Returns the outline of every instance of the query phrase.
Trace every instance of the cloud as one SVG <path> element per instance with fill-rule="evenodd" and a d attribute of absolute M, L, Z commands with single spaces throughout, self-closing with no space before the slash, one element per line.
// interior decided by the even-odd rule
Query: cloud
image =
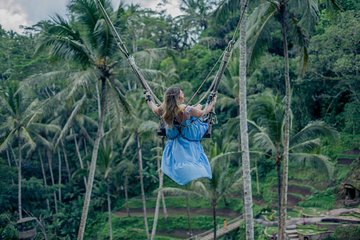
<path fill-rule="evenodd" d="M 0 23 L 5 30 L 13 30 L 19 32 L 20 32 L 20 25 L 28 25 L 29 23 L 27 19 L 27 15 L 25 10 L 23 9 L 21 5 L 17 3 L 13 0 L 2 0 L 2 3 L 0 7 Z"/>
<path fill-rule="evenodd" d="M 42 20 L 46 20 L 53 16 L 57 14 L 64 16 L 66 15 L 66 7 L 70 1 L 68 0 L 5 0 L 1 0 L 0 11 L 0 23 L 5 30 L 13 30 L 21 33 L 20 25 L 27 26 L 33 25 Z M 168 4 L 164 6 L 159 6 L 160 0 L 125 0 L 124 2 L 127 4 L 138 4 L 144 8 L 150 8 L 158 11 L 166 9 L 167 13 L 173 16 L 176 16 L 180 14 L 179 5 L 180 0 L 167 0 Z M 112 0 L 113 6 L 118 6 L 121 0 Z"/>

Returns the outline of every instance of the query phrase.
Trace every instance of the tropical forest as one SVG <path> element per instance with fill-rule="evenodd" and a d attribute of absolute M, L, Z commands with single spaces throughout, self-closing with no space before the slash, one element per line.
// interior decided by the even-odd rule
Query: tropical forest
<path fill-rule="evenodd" d="M 151 9 L 125 1 L 95 0 L 68 0 L 65 15 L 55 14 L 30 26 L 21 26 L 21 32 L 0 28 L 0 239 L 129 240 L 211 239 L 234 240 L 306 240 L 315 239 L 338 240 L 360 240 L 360 0 L 179 0 L 180 15 L 173 16 L 164 10 Z M 187 134 L 194 134 L 202 128 L 199 139 L 189 138 Z M 158 5 L 167 6 L 171 1 L 159 0 Z M 180 89 L 176 96 L 169 93 L 171 89 Z M 177 180 L 188 176 L 192 177 L 182 183 Z"/>

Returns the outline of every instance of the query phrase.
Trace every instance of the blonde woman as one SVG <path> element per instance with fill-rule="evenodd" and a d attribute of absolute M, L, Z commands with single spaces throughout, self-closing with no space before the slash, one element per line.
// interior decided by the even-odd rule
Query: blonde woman
<path fill-rule="evenodd" d="M 204 177 L 211 179 L 212 175 L 210 165 L 207 157 L 200 142 L 202 138 L 206 133 L 208 128 L 208 123 L 201 121 L 201 117 L 207 114 L 213 109 L 216 102 L 216 94 L 212 101 L 203 108 L 201 105 L 193 106 L 188 106 L 184 104 L 185 99 L 184 94 L 180 88 L 176 86 L 168 88 L 165 94 L 164 101 L 159 107 L 154 103 L 149 93 L 145 93 L 148 106 L 152 111 L 163 119 L 165 123 L 167 142 L 164 149 L 162 160 L 162 169 L 165 174 L 180 185 L 184 185 L 193 180 Z"/>

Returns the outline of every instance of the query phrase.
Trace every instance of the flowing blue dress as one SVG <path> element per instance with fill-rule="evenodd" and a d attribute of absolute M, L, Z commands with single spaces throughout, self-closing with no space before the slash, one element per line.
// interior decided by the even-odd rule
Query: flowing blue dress
<path fill-rule="evenodd" d="M 193 180 L 205 177 L 211 179 L 212 177 L 211 168 L 208 159 L 200 142 L 207 131 L 208 127 L 208 123 L 200 121 L 201 120 L 191 116 L 180 125 L 175 125 L 171 128 L 166 128 L 167 142 L 164 149 L 162 160 L 162 169 L 164 173 L 179 185 L 184 185 Z"/>

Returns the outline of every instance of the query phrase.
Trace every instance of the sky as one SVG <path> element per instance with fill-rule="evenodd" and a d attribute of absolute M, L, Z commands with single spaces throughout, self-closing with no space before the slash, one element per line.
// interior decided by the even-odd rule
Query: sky
<path fill-rule="evenodd" d="M 8 30 L 12 30 L 21 33 L 22 31 L 19 26 L 21 25 L 26 26 L 30 26 L 37 23 L 41 20 L 45 20 L 56 14 L 56 13 L 65 16 L 66 10 L 66 6 L 70 0 L 0 0 L 0 23 L 3 29 Z M 160 0 L 122 0 L 127 4 L 133 3 L 134 4 L 138 4 L 145 8 L 150 8 L 156 10 L 164 9 L 157 6 Z M 179 4 L 180 0 L 168 0 L 169 3 L 166 7 L 168 13 L 174 16 L 180 15 Z M 117 7 L 121 0 L 112 0 L 113 6 Z"/>

